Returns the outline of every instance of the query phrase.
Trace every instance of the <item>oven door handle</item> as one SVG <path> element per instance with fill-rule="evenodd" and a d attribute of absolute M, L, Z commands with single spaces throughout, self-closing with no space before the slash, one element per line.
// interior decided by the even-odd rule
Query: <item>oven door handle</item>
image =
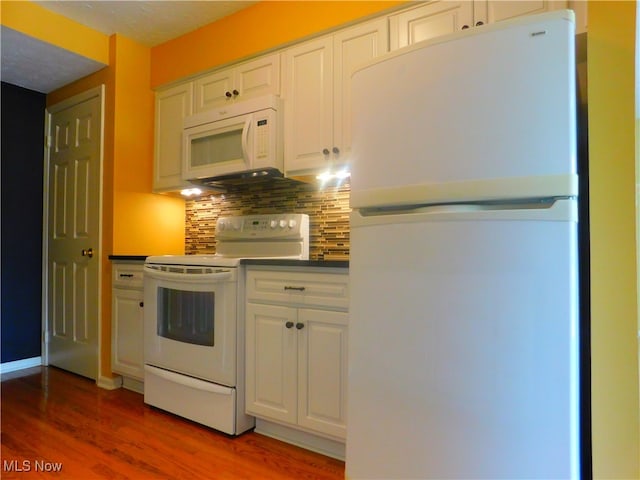
<path fill-rule="evenodd" d="M 148 365 L 143 366 L 147 372 L 165 380 L 185 386 L 194 389 L 222 395 L 232 395 L 233 389 L 187 376 L 179 374 Z"/>
<path fill-rule="evenodd" d="M 209 282 L 214 281 L 224 281 L 232 278 L 233 274 L 231 270 L 226 270 L 214 273 L 185 273 L 167 272 L 161 271 L 144 266 L 144 273 L 151 278 L 162 280 L 168 280 L 188 282 L 198 282 L 205 281 Z"/>

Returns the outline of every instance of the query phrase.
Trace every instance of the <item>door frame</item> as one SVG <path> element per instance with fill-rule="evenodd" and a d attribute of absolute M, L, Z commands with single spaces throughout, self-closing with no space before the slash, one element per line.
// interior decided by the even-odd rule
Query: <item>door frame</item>
<path fill-rule="evenodd" d="M 103 227 L 103 203 L 104 153 L 105 85 L 103 84 L 73 96 L 45 109 L 45 141 L 43 179 L 43 236 L 42 267 L 42 365 L 49 366 L 49 343 L 48 278 L 49 253 L 48 230 L 50 212 L 49 197 L 50 165 L 52 141 L 51 126 L 51 118 L 53 114 L 77 104 L 87 101 L 98 96 L 100 107 L 100 127 L 99 178 L 99 199 L 96 213 L 99 219 L 98 224 L 98 290 L 95 295 L 98 300 L 98 316 L 97 320 L 98 336 L 98 347 L 97 351 L 98 359 L 98 368 L 96 383 L 100 386 L 106 388 L 117 388 L 113 380 L 102 376 L 102 315 L 103 311 L 101 302 L 103 286 L 102 278 L 103 270 L 102 262 L 103 256 L 103 241 L 102 237 Z"/>

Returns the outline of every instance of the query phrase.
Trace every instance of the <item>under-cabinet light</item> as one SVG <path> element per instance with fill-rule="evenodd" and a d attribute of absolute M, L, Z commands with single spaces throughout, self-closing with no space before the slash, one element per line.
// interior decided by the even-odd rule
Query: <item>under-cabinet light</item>
<path fill-rule="evenodd" d="M 319 180 L 325 182 L 332 180 L 343 180 L 350 177 L 350 172 L 346 170 L 341 170 L 343 171 L 333 172 L 327 171 L 320 174 L 315 177 Z"/>
<path fill-rule="evenodd" d="M 201 195 L 202 194 L 202 190 L 198 188 L 190 188 L 188 189 L 184 189 L 181 191 L 181 195 L 188 197 Z"/>

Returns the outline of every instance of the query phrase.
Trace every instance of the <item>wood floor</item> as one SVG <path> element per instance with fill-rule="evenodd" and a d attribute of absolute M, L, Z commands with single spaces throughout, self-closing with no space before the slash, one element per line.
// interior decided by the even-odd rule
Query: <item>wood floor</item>
<path fill-rule="evenodd" d="M 1 386 L 1 455 L 0 476 L 3 480 L 12 478 L 117 479 L 319 479 L 344 479 L 344 463 L 252 432 L 234 438 L 144 405 L 142 395 L 123 389 L 110 391 L 98 388 L 93 381 L 50 367 L 37 368 L 3 375 Z"/>

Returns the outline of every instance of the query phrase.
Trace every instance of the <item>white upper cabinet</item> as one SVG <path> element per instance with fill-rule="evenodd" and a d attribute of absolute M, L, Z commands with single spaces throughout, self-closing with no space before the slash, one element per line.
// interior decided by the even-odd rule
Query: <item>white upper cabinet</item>
<path fill-rule="evenodd" d="M 476 1 L 474 3 L 474 20 L 486 23 L 492 23 L 526 15 L 536 14 L 558 9 L 567 8 L 567 1 L 531 0 L 491 1 Z"/>
<path fill-rule="evenodd" d="M 431 2 L 403 11 L 389 17 L 390 33 L 390 46 L 393 50 L 419 42 L 451 33 L 473 26 L 473 19 L 474 6 L 472 1 L 453 1 L 445 0 Z"/>
<path fill-rule="evenodd" d="M 155 156 L 153 188 L 155 192 L 176 191 L 189 186 L 181 177 L 183 119 L 187 116 L 249 98 L 270 94 L 281 95 L 284 101 L 284 167 L 286 176 L 308 176 L 348 166 L 351 142 L 350 79 L 355 68 L 391 50 L 461 30 L 516 17 L 571 7 L 576 11 L 578 33 L 586 30 L 586 8 L 581 0 L 567 1 L 533 0 L 464 0 L 436 0 L 427 2 L 411 2 L 409 7 L 386 16 L 361 23 L 309 41 L 297 44 L 283 51 L 269 54 L 200 76 L 191 81 L 158 91 L 156 97 Z"/>
<path fill-rule="evenodd" d="M 558 9 L 567 8 L 568 3 L 564 1 L 534 0 L 512 0 L 508 1 L 476 0 L 459 1 L 447 0 L 437 0 L 424 3 L 389 16 L 390 36 L 390 49 L 394 50 L 405 46 L 465 29 L 526 15 L 535 14 Z"/>
<path fill-rule="evenodd" d="M 285 105 L 285 135 L 284 154 L 285 172 L 297 171 L 324 167 L 329 157 L 333 141 L 333 51 L 331 37 L 325 37 L 291 48 L 284 53 L 283 61 L 284 65 L 283 94 Z"/>
<path fill-rule="evenodd" d="M 179 190 L 191 185 L 182 180 L 181 173 L 182 143 L 183 121 L 185 117 L 192 114 L 193 96 L 193 88 L 191 83 L 186 83 L 156 92 L 155 114 L 154 165 L 153 192 L 162 192 Z"/>
<path fill-rule="evenodd" d="M 233 67 L 214 72 L 196 79 L 194 83 L 194 112 L 196 113 L 222 106 L 239 100 L 270 94 L 280 94 L 280 54 L 264 55 L 251 61 L 241 63 Z"/>
<path fill-rule="evenodd" d="M 333 36 L 334 58 L 334 142 L 339 149 L 340 155 L 348 161 L 351 147 L 351 76 L 355 68 L 366 62 L 379 56 L 389 51 L 388 38 L 388 24 L 384 18 L 338 32 Z"/>
<path fill-rule="evenodd" d="M 350 77 L 354 68 L 388 51 L 388 26 L 386 17 L 342 30 L 335 34 L 304 43 L 286 50 L 283 57 L 283 95 L 285 102 L 285 169 L 288 175 L 302 175 L 318 173 L 328 168 L 333 168 L 347 164 L 350 147 Z"/>

